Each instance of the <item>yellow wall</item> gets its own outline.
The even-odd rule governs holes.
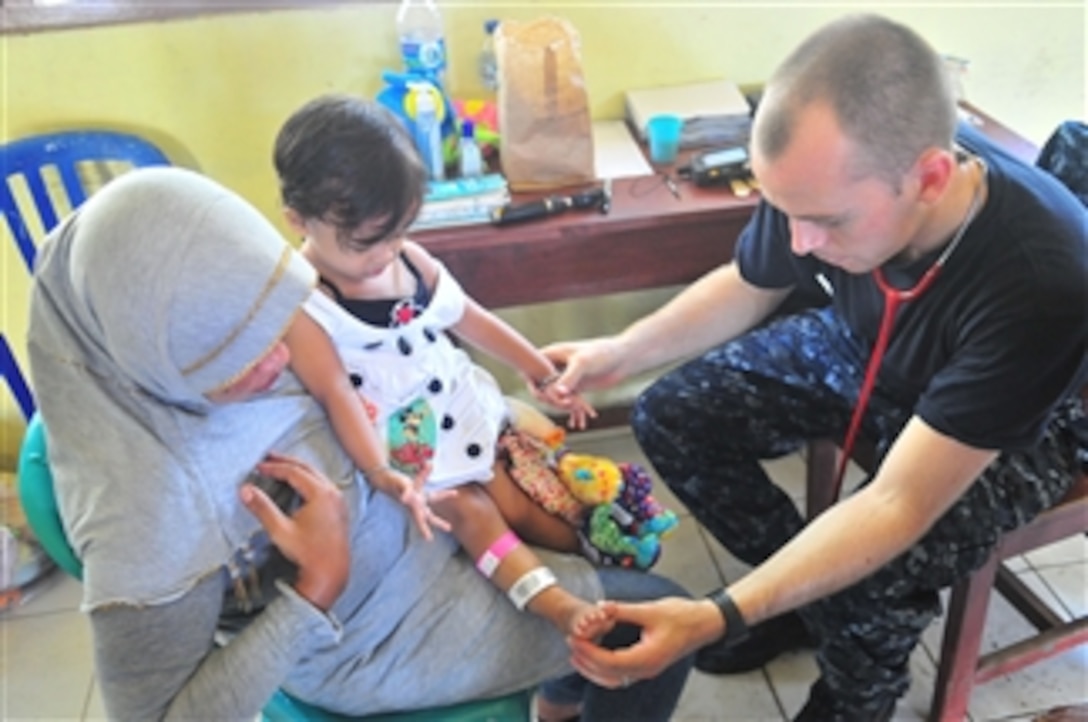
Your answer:
[[[0,37],[3,106],[0,139],[6,140],[58,128],[105,126],[134,130],[158,143],[176,163],[199,169],[239,191],[279,224],[276,188],[269,158],[274,133],[288,114],[306,100],[325,91],[345,91],[371,96],[380,88],[379,70],[397,67],[394,24],[395,5],[382,3],[267,12]],[[726,76],[744,84],[758,84],[802,37],[823,22],[864,4],[812,7],[791,3],[684,4],[663,2],[648,6],[607,1],[566,8],[541,1],[505,3],[477,0],[442,5],[451,55],[451,88],[476,93],[475,57],[482,41],[481,23],[489,17],[529,19],[548,12],[566,17],[580,30],[593,113],[596,118],[621,117],[623,88]],[[918,28],[939,51],[971,60],[966,96],[1038,143],[1064,118],[1084,117],[1085,59],[1085,13],[1082,2],[1019,3],[1005,7],[965,7],[965,2],[913,2],[892,3],[885,12]],[[12,246],[0,237],[0,273],[4,289],[0,325],[24,360],[26,274]],[[0,389],[0,466],[9,465],[23,427],[13,401]]]

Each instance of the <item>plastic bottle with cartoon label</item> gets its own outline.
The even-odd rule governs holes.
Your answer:
[[[447,53],[442,16],[433,0],[402,0],[396,18],[397,30],[401,54],[406,71],[425,77],[443,88],[447,64]]]

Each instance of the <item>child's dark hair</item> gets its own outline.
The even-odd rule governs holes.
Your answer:
[[[337,227],[344,242],[349,242],[351,232],[366,220],[383,219],[382,236],[387,235],[412,221],[421,204],[426,182],[426,170],[408,134],[396,116],[378,103],[344,95],[325,95],[309,102],[292,115],[278,133],[274,147],[274,164],[280,181],[282,202],[305,218],[320,219]]]

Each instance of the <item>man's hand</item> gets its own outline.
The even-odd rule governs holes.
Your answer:
[[[614,337],[603,337],[595,339],[551,344],[542,349],[543,354],[562,372],[553,385],[557,394],[568,396],[589,390],[608,388],[614,386],[626,377],[622,368],[623,356],[618,339]]]
[[[262,490],[249,483],[244,484],[239,491],[242,502],[267,531],[272,542],[288,559],[298,565],[299,572],[295,590],[322,611],[327,611],[339,596],[347,582],[350,566],[350,556],[347,508],[340,490],[322,474],[298,459],[271,454],[256,467],[260,473],[279,479],[291,486],[301,497],[303,504],[289,516],[283,513]]]
[[[611,688],[622,687],[637,681],[654,677],[676,661],[724,634],[724,624],[716,607],[706,600],[692,600],[675,597],[669,597],[639,604],[605,602],[606,609],[613,617],[616,624],[627,623],[640,627],[642,631],[639,641],[632,646],[614,650],[605,649],[586,639],[568,637],[568,643],[572,650],[572,662],[577,671],[599,685]]]

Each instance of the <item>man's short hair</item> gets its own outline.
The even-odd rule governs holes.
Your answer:
[[[846,136],[860,148],[855,171],[859,176],[878,175],[898,187],[899,179],[928,147],[951,149],[957,120],[953,88],[943,60],[914,30],[876,15],[852,15],[831,23],[810,36],[782,63],[771,78],[760,107],[755,140],[759,152],[771,160],[785,151],[795,131],[800,112],[812,102],[828,103]]]

